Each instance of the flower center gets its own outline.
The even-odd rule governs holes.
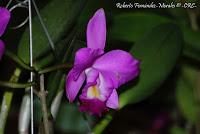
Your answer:
[[[91,86],[91,88],[90,86],[87,92],[87,94],[88,98],[92,98],[91,99],[95,98],[99,98],[100,100],[100,94],[99,90],[97,86]]]

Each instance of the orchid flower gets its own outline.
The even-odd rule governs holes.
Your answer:
[[[0,37],[4,34],[5,30],[10,19],[10,11],[5,8],[0,7]],[[2,40],[0,40],[0,60],[4,52],[5,48],[5,46]]]
[[[106,23],[105,14],[103,9],[99,9],[90,20],[87,27],[87,48],[82,48],[77,51],[75,55],[75,60],[73,68],[71,69],[66,78],[66,94],[70,102],[74,101],[80,90],[82,87],[82,91],[79,97],[80,103],[79,109],[84,112],[89,112],[90,114],[97,115],[101,115],[101,113],[107,111],[109,107],[110,109],[117,109],[119,106],[117,90],[121,85],[135,78],[139,73],[139,61],[135,59],[132,55],[127,52],[120,50],[113,50],[109,52],[105,53],[104,50],[106,38]]]

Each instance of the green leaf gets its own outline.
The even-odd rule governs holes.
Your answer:
[[[113,24],[110,30],[109,36],[111,40],[119,40],[131,42],[134,42],[141,38],[146,32],[150,30],[154,27],[162,23],[170,22],[170,19],[169,19],[165,17],[154,14],[146,13],[124,13],[114,16],[113,23]]]
[[[194,31],[190,28],[189,24],[182,21],[183,17],[182,18],[181,20],[173,20],[164,16],[157,15],[152,13],[141,13],[138,12],[134,13],[125,13],[114,16],[113,23],[113,24],[108,35],[109,37],[109,41],[112,40],[117,40],[131,42],[135,42],[141,39],[144,34],[156,26],[163,23],[170,22],[174,22],[178,25],[179,25],[183,33],[184,37],[185,44],[184,47],[184,51],[183,51],[186,56],[197,60],[200,61],[200,31]],[[176,10],[180,11],[182,16],[184,16],[184,14],[187,18],[184,11],[178,9]],[[177,12],[174,13],[178,14],[180,18],[180,14]]]
[[[82,9],[85,2],[85,0],[51,0],[48,5],[41,10],[41,15],[47,27],[49,33],[54,43],[58,42],[64,35],[65,34],[70,32],[69,30],[76,20],[77,17]],[[50,46],[48,41],[40,24],[37,18],[38,17],[34,17],[33,22],[33,58],[35,59],[39,57],[40,56],[42,56],[50,50]],[[25,63],[29,63],[29,39],[28,28],[27,28],[21,39],[20,43],[18,50],[18,55]]]
[[[182,78],[183,76],[185,80],[186,80],[188,84],[192,86],[194,89],[196,85],[197,87],[197,80],[199,69],[198,67],[191,63],[185,63],[185,62],[181,64],[181,72]]]
[[[187,134],[185,130],[182,128],[175,126],[174,125],[171,129],[171,130],[170,134]]]
[[[183,8],[171,8],[167,9],[168,13],[175,19],[182,22],[186,22],[189,23],[188,14],[187,15],[187,10],[186,10]]]
[[[55,60],[57,63],[61,61],[57,59],[57,61],[55,57],[55,55],[51,52],[49,51],[48,53],[43,56],[39,58],[36,58],[38,59],[34,62],[34,66],[35,70],[40,71],[38,70],[44,69],[44,68],[49,66],[50,65],[54,62],[55,62]],[[68,46],[69,48],[69,43],[70,37],[69,37],[66,39],[62,40],[57,43],[56,44],[56,52],[60,54],[57,56],[61,57],[63,56],[65,51],[62,50],[67,50]]]
[[[198,121],[199,121],[198,114],[200,110],[200,107],[199,109],[198,104],[196,100],[195,99],[194,93],[192,87],[190,87],[184,79],[180,79],[177,84],[178,84],[177,87],[176,91],[177,97],[177,102],[179,106],[180,110],[181,108],[182,113],[186,119],[194,123]]]
[[[34,67],[35,69],[41,71],[39,70],[43,69],[53,63],[53,62],[59,64],[64,62],[62,61],[66,62],[67,60],[65,55],[67,54],[67,58],[70,59],[72,59],[73,54],[72,54],[76,48],[76,44],[71,44],[74,39],[74,37],[76,37],[78,33],[77,30],[80,25],[77,25],[73,31],[64,39],[59,41],[56,45],[56,52],[58,53],[58,57],[63,57],[61,58],[55,58],[54,54],[50,52],[49,52],[44,56],[38,59],[34,62]],[[71,51],[72,49],[73,51]]]
[[[58,114],[57,119],[56,117],[55,128],[56,128],[58,132],[63,133],[77,133],[75,134],[83,133],[87,133],[87,127],[86,123],[83,118],[81,114],[82,114],[78,109],[78,107],[74,105],[70,104],[66,103],[62,103],[59,111]]]
[[[182,72],[180,77],[177,82],[176,89],[176,95],[177,103],[182,113],[185,118],[193,123],[197,123],[198,120],[199,122],[198,114],[200,111],[200,107],[199,107],[197,99],[195,95],[195,92],[197,92],[197,77],[198,71],[196,68],[186,65],[182,65]]]
[[[141,40],[137,42],[131,50],[130,52],[138,59],[142,62],[141,63],[140,67],[141,69],[137,83],[133,84],[124,92],[120,95],[120,106],[122,107],[126,105],[131,103],[135,103],[144,99],[151,95],[156,89],[158,89],[168,76],[176,64],[176,62],[180,54],[182,46],[182,35],[179,29],[176,25],[172,24],[163,24],[156,27],[144,36]]]

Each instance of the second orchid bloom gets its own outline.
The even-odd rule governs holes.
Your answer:
[[[0,8],[0,38],[4,33],[10,19],[10,11],[5,8],[1,7]],[[5,46],[3,41],[1,39],[0,42],[0,60],[5,50]]]
[[[119,105],[117,90],[121,85],[135,78],[139,73],[139,66],[140,62],[136,59],[129,53],[122,50],[113,50],[109,52],[105,53],[104,51],[106,38],[106,23],[105,14],[103,9],[99,9],[90,20],[87,27],[87,47],[79,49],[76,53],[74,65],[67,76],[66,81],[66,93],[68,98],[70,102],[74,101],[80,90],[81,92],[79,97],[80,105],[79,107],[81,111],[88,112],[94,115],[100,115],[104,112],[108,110],[109,108],[116,109],[120,106]]]

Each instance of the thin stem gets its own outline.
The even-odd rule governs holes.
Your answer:
[[[18,8],[23,8],[28,9],[27,2],[29,1],[25,0],[23,1],[17,1],[20,2],[9,9],[10,13],[11,12],[15,9]],[[29,18],[28,16],[23,22],[13,27],[10,28],[12,29],[16,29],[20,28],[26,24],[28,22]],[[13,0],[11,0],[11,1],[12,1]]]
[[[9,1],[6,6],[6,8],[8,8],[12,1],[13,0],[9,0]]]
[[[3,95],[3,98],[1,106],[0,119],[0,134],[4,134],[5,125],[7,120],[8,113],[10,109],[12,99],[13,95],[13,92],[11,91],[5,91]],[[17,82],[21,73],[21,70],[17,68],[14,72],[10,79],[10,82]]]
[[[66,63],[65,62],[69,54],[69,52],[77,36],[77,34],[80,32],[76,32],[76,33],[72,39],[69,45],[68,49],[67,49],[62,61],[62,63]]]
[[[20,83],[12,82],[0,81],[0,86],[4,87],[13,88],[26,88],[31,86],[35,84],[33,83]]]
[[[30,67],[33,67],[33,43],[32,28],[32,9],[31,0],[28,0],[28,10],[29,16],[28,14],[29,20],[29,47],[30,63]],[[31,111],[31,134],[34,134],[34,120],[33,105],[33,89],[34,89],[32,85],[30,89],[31,103],[31,109],[30,107]],[[30,81],[33,82],[34,80],[34,72],[31,71],[30,74]]]
[[[56,51],[55,50],[55,46],[52,40],[52,38],[51,38],[49,33],[46,27],[42,18],[40,14],[37,6],[35,2],[35,0],[32,0],[33,5],[34,7],[39,20],[39,22],[40,22],[43,29],[48,40],[51,47],[56,58],[57,58]]]
[[[58,65],[46,68],[38,72],[40,74],[48,73],[54,71],[61,69],[71,68],[72,66],[72,64],[61,64],[59,65]]]
[[[187,11],[189,18],[191,26],[191,28],[195,31],[197,31],[199,27],[198,26],[197,19],[197,15],[195,11],[190,9],[187,9]]]
[[[28,16],[25,20],[18,25],[13,27],[10,28],[12,29],[17,29],[23,27],[28,21],[28,19],[29,21]]]
[[[42,106],[43,120],[45,134],[50,134],[50,131],[48,130],[50,130],[49,126],[48,113],[46,102],[46,95],[47,95],[45,90],[44,87],[44,75],[43,73],[40,77],[40,90],[39,95],[41,102]]]
[[[103,133],[103,132],[108,124],[113,120],[111,119],[113,119],[111,114],[107,114],[93,129],[93,131],[95,134],[99,134]]]
[[[27,7],[25,4],[29,1],[27,0],[25,0],[15,5],[8,10],[11,12],[16,8],[20,7],[24,8],[28,8]]]
[[[8,50],[6,50],[5,53],[5,55],[9,57],[10,58],[20,66],[25,69],[31,71],[35,70],[34,69],[26,64],[16,55],[10,51]]]
[[[200,107],[200,71],[198,71],[197,83],[196,81],[197,84],[196,89],[194,93],[197,101],[197,103]],[[200,132],[200,120],[198,120],[195,124],[196,133],[199,134]],[[200,109],[198,112],[198,115],[200,115]]]

